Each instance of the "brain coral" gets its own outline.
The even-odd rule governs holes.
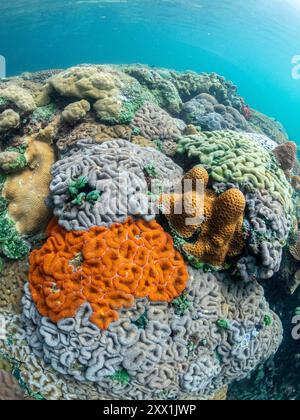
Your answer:
[[[152,140],[156,139],[165,140],[178,139],[181,135],[186,125],[181,121],[182,129],[181,131],[179,126],[180,121],[173,118],[165,111],[158,106],[152,103],[147,102],[140,110],[136,113],[131,125],[133,129],[138,130],[138,134],[139,134],[148,139]]]
[[[25,395],[17,380],[11,373],[7,372],[2,369],[0,369],[0,401],[16,401],[23,400],[25,399]]]
[[[135,298],[149,297],[152,301],[171,301],[185,289],[187,278],[187,271],[181,255],[174,250],[172,238],[154,221],[148,223],[141,220],[135,223],[130,219],[122,225],[113,225],[110,229],[95,227],[88,231],[76,232],[68,232],[52,223],[49,228],[49,238],[41,249],[33,251],[30,257],[30,271],[29,276],[30,286],[34,300],[40,313],[55,322],[67,317],[73,317],[80,306],[87,301],[92,305],[93,313],[90,320],[100,328],[107,328],[111,322],[118,319],[117,310],[132,307]]]
[[[91,381],[97,384],[99,391],[113,398],[132,399],[184,399],[188,397],[209,397],[225,385],[245,377],[258,365],[276,352],[282,338],[282,328],[278,317],[271,311],[263,296],[263,289],[255,282],[250,283],[234,282],[225,274],[215,275],[197,270],[189,269],[190,278],[184,298],[186,303],[180,313],[178,303],[154,302],[144,299],[137,299],[131,309],[122,311],[118,321],[111,323],[107,330],[101,330],[90,321],[93,313],[91,305],[84,303],[74,317],[64,319],[55,324],[48,317],[43,317],[37,312],[28,287],[25,287],[24,312],[28,339],[35,355],[41,357],[57,371],[62,374],[69,375],[82,382]],[[226,320],[227,329],[222,328],[222,320]],[[266,323],[267,316],[270,322]]]
[[[155,204],[153,198],[149,193],[147,181],[149,177],[155,180],[160,191],[168,188],[182,176],[182,170],[172,160],[153,148],[144,148],[130,143],[124,140],[114,140],[100,145],[84,141],[77,143],[77,147],[73,148],[65,159],[57,162],[52,169],[53,180],[50,187],[54,205],[54,213],[59,219],[60,225],[68,230],[80,230],[89,228],[94,225],[109,227],[113,223],[123,223],[129,216],[142,217],[149,221],[155,217]],[[82,195],[82,202],[73,202],[69,187],[80,178],[85,178],[85,189],[98,194],[98,199],[91,202]]]
[[[125,125],[115,125],[111,126],[100,124],[95,121],[85,122],[72,127],[71,131],[63,132],[65,133],[60,132],[58,142],[57,140],[56,145],[61,153],[65,152],[70,148],[77,142],[82,139],[89,139],[97,143],[102,143],[102,142],[114,139],[122,139],[130,141],[132,131],[130,127]]]
[[[254,189],[265,190],[277,200],[284,205],[286,211],[291,213],[292,207],[292,189],[285,176],[272,155],[243,134],[230,131],[216,131],[218,132],[203,133],[193,136],[182,138],[179,143],[177,152],[197,161],[208,169],[211,179],[216,182],[234,182],[241,186],[247,184]]]
[[[236,109],[230,106],[226,106],[221,104],[212,96],[206,93],[202,93],[184,104],[182,112],[184,119],[187,123],[196,125],[201,127],[202,130],[207,131],[222,130],[227,129],[237,131],[252,131],[250,126],[242,114]]]

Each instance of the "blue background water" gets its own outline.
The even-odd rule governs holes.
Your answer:
[[[65,67],[79,63],[145,63],[156,66],[164,66],[181,70],[214,71],[224,75],[238,85],[240,92],[252,106],[280,120],[288,130],[290,137],[300,143],[300,81],[292,78],[292,57],[300,54],[300,0],[77,0],[0,0],[0,54],[6,57],[8,74],[13,75],[25,71]]]

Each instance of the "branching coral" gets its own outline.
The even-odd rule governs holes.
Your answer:
[[[101,228],[93,228],[88,231],[78,232],[67,232],[55,225],[51,225],[49,229],[49,238],[45,245],[39,250],[33,251],[30,257],[30,285],[34,300],[40,313],[55,322],[67,317],[72,317],[84,302],[89,302],[94,310],[90,320],[100,328],[106,328],[114,321],[118,319],[118,309],[132,307],[135,298],[149,297],[152,301],[170,301],[179,295],[185,288],[187,277],[187,272],[182,257],[174,250],[172,240],[155,221],[148,223],[143,221],[133,222],[130,218],[124,225],[113,225],[111,229]]]
[[[292,189],[282,171],[270,153],[256,144],[243,134],[230,131],[218,131],[220,132],[203,133],[196,136],[192,136],[181,139],[178,146],[178,153],[195,160],[206,167],[212,180],[216,182],[234,182],[242,186],[247,183],[252,189],[265,190],[277,200],[283,204],[287,212],[291,212],[292,208]]]
[[[113,223],[123,223],[128,216],[141,217],[151,221],[155,216],[155,204],[153,198],[148,192],[148,177],[151,181],[151,175],[145,173],[145,168],[155,165],[155,180],[160,190],[168,188],[180,178],[182,173],[181,168],[161,153],[152,148],[143,148],[123,140],[116,140],[99,145],[83,141],[78,143],[76,147],[72,149],[66,158],[56,163],[52,169],[53,180],[50,186],[54,204],[54,214],[59,217],[59,224],[68,230],[80,230],[95,226],[104,226],[109,227]],[[71,202],[69,185],[80,177],[85,177],[88,182],[86,188],[90,191],[97,191],[101,195],[100,199],[93,203],[84,200],[80,205]]]
[[[237,189],[229,189],[218,197],[210,190],[205,190],[202,198],[200,193],[196,188],[195,181],[202,181],[205,189],[208,182],[208,174],[204,168],[198,166],[194,168],[184,177],[183,182],[187,179],[191,179],[193,183],[193,192],[185,192],[181,195],[171,195],[170,200],[171,204],[170,213],[166,215],[171,227],[175,230],[178,235],[185,238],[190,238],[199,230],[195,243],[187,243],[183,245],[183,249],[188,255],[192,255],[199,261],[216,266],[221,266],[224,264],[226,257],[239,255],[243,248],[244,244],[242,231],[243,217],[245,206],[245,196]],[[201,220],[196,224],[188,224],[189,217],[196,218],[198,211],[197,206],[200,206],[204,199],[204,213]],[[192,205],[192,210],[189,215],[184,211],[176,215],[176,206],[179,200],[183,209],[190,201]],[[192,194],[191,200],[187,195]]]

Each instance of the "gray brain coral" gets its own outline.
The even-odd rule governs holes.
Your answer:
[[[54,213],[59,219],[59,224],[67,230],[80,230],[87,229],[93,226],[102,226],[109,227],[114,223],[124,223],[128,216],[142,217],[146,220],[152,220],[155,216],[155,204],[153,198],[149,193],[148,178],[154,178],[159,191],[167,190],[181,178],[182,170],[172,160],[153,148],[144,148],[130,143],[124,140],[115,140],[99,145],[84,141],[78,142],[76,147],[72,149],[67,157],[55,164],[52,169],[53,180],[50,186],[51,194],[54,205]],[[84,183],[79,187],[78,182]]]
[[[171,304],[163,303],[154,303],[144,300],[138,300],[133,308],[122,312],[119,320],[111,325],[108,330],[102,331],[89,321],[92,312],[89,304],[84,304],[73,318],[61,320],[56,326],[47,318],[41,317],[33,304],[29,290],[26,285],[23,301],[24,307],[23,312],[29,343],[35,355],[40,357],[56,371],[62,374],[70,376],[81,382],[92,382],[97,384],[99,391],[113,398],[134,399],[186,398],[199,395],[209,397],[221,388],[235,380],[244,378],[258,365],[276,352],[282,338],[282,328],[279,319],[270,309],[264,298],[263,290],[256,282],[248,283],[235,283],[225,274],[215,275],[189,269],[190,281],[185,294]]]
[[[286,244],[291,228],[291,217],[285,213],[284,209],[280,203],[274,199],[265,191],[254,194],[246,194],[248,214],[247,218],[251,225],[250,229],[249,252],[258,257],[257,266],[257,278],[264,279],[268,279],[278,272],[281,266],[283,249]]]

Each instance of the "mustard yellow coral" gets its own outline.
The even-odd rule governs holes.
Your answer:
[[[53,322],[57,322],[61,319],[74,316],[81,305],[86,302],[90,303],[93,310],[91,321],[104,330],[114,321],[118,319],[118,310],[131,307],[134,302],[134,298],[148,298],[153,301],[160,301],[169,302],[180,295],[185,288],[188,277],[188,273],[182,257],[174,248],[171,236],[164,232],[163,228],[154,221],[148,223],[142,220],[135,222],[129,218],[125,224],[115,224],[109,229],[102,227],[94,227],[87,231],[65,231],[54,222],[49,227],[49,239],[40,250],[34,250],[30,257],[30,269],[29,280],[32,297],[41,315],[49,317]]]

